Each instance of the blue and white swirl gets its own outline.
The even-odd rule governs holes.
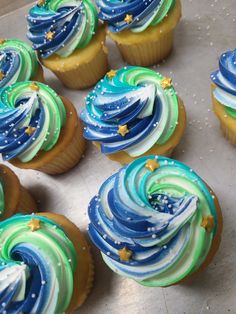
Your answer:
[[[33,43],[33,49],[37,50],[42,58],[47,58],[55,53],[62,57],[67,57],[73,53],[75,49],[87,46],[95,33],[97,28],[98,21],[97,12],[95,7],[91,0],[69,0],[71,1],[64,0],[60,1],[52,0],[47,0],[43,6],[36,5],[30,10],[27,18],[29,26],[27,36],[29,40]],[[46,35],[51,32],[51,37],[48,39]]]
[[[198,268],[207,256],[215,230],[217,221],[216,210],[212,195],[200,177],[189,168],[180,162],[162,157],[157,157],[159,168],[152,172],[146,167],[146,161],[155,159],[154,155],[141,158],[122,168],[119,172],[112,176],[101,186],[98,195],[94,197],[90,203],[88,211],[90,220],[89,231],[90,238],[102,253],[103,259],[112,270],[119,274],[133,279],[145,285],[166,286],[177,282]],[[208,215],[213,215],[215,223],[215,228],[209,233],[201,226],[202,218]],[[124,261],[120,259],[119,251],[124,247],[131,251],[132,255],[129,261]]]
[[[214,91],[214,97],[222,104],[226,106],[236,110],[236,49],[233,51],[228,51],[222,54],[219,61],[219,69],[211,74],[212,82],[218,87]]]

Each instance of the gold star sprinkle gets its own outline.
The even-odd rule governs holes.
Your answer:
[[[128,132],[129,134],[129,131],[127,125],[120,125],[118,131],[116,132],[120,134],[120,135],[124,137]]]
[[[214,217],[210,215],[205,217],[204,217],[202,221],[201,226],[202,227],[206,229],[206,231],[210,233],[214,227]]]
[[[124,21],[128,24],[132,23],[133,21],[133,16],[128,14],[126,14],[126,18],[125,16]]]
[[[129,262],[130,258],[131,258],[133,253],[127,248],[125,247],[123,248],[118,251],[119,253],[120,260],[123,261]]]
[[[1,70],[0,72],[0,81],[2,81],[5,76],[3,72]]]
[[[30,136],[35,132],[36,128],[34,127],[28,126],[28,127],[25,131],[25,133],[29,135]]]
[[[160,167],[160,166],[156,159],[148,159],[146,163],[145,167],[152,172],[156,169]]]
[[[37,5],[40,6],[44,6],[45,4],[45,0],[38,0]]]
[[[2,38],[0,38],[0,44],[4,44],[6,41],[6,39]]]
[[[46,33],[46,39],[50,41],[54,38],[55,33],[51,31],[50,31]]]
[[[113,70],[110,70],[107,74],[108,78],[111,79],[116,76],[117,71]]]
[[[32,219],[28,224],[27,226],[31,229],[32,232],[34,232],[40,229],[40,220],[36,219]]]
[[[162,88],[164,89],[168,88],[172,86],[172,79],[170,78],[165,78],[160,82],[162,83],[160,83]]]
[[[31,83],[29,87],[34,91],[39,91],[39,86],[34,82],[32,83]]]

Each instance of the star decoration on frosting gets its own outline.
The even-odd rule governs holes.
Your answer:
[[[28,224],[27,226],[31,229],[32,232],[34,232],[40,229],[40,220],[36,219],[32,219]]]
[[[36,128],[34,127],[28,126],[28,127],[25,131],[25,133],[29,135],[30,136],[35,132]]]
[[[128,132],[129,134],[128,126],[126,125],[120,125],[117,132],[118,133],[122,136],[124,137]]]
[[[172,79],[170,78],[165,78],[160,82],[162,83],[160,83],[162,88],[164,89],[168,88],[172,86]]]
[[[128,24],[132,23],[133,21],[133,15],[126,14],[125,19],[124,17],[124,21]]]
[[[111,79],[116,76],[117,71],[113,70],[110,70],[107,74],[108,78]]]
[[[39,91],[39,86],[34,82],[32,83],[31,83],[29,87],[34,91]]]
[[[158,168],[160,167],[160,165],[157,161],[156,159],[148,159],[146,163],[145,167],[152,172]]]
[[[38,0],[37,5],[40,6],[44,6],[46,1],[44,0]]]
[[[6,41],[6,39],[2,38],[0,38],[0,44],[4,44]]]
[[[129,261],[133,254],[133,252],[126,247],[123,248],[118,251],[119,253],[120,261],[122,261],[129,262]]]
[[[54,32],[50,31],[46,33],[46,39],[50,41],[54,38],[55,34]]]
[[[214,217],[210,215],[207,215],[209,216],[204,217],[202,221],[201,226],[202,227],[206,229],[206,231],[210,233],[214,227]]]
[[[2,81],[3,80],[5,76],[3,72],[1,70],[0,73],[0,81]]]

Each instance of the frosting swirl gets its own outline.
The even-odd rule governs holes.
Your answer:
[[[163,286],[174,284],[199,268],[208,254],[216,231],[217,221],[216,207],[213,198],[205,184],[197,174],[185,165],[177,161],[162,157],[149,156],[141,158],[124,167],[117,173],[112,176],[101,186],[98,195],[94,197],[90,203],[88,211],[90,220],[89,231],[90,238],[102,253],[103,258],[109,267],[117,273],[131,278],[144,285]]]
[[[154,26],[162,22],[169,12],[174,6],[176,1],[174,0],[151,0],[147,1],[131,0],[123,0],[125,1],[117,0],[112,1],[108,0],[95,0],[100,10],[99,14],[99,18],[104,21],[108,23],[109,29],[112,32],[120,32],[126,29],[129,29],[134,32],[142,32],[150,26]]]
[[[222,104],[227,107],[225,109],[228,114],[236,118],[236,49],[233,51],[228,51],[222,54],[219,61],[219,69],[211,74],[211,78],[213,83],[217,86],[213,93],[214,97]]]
[[[4,40],[6,39],[1,39],[0,42],[0,89],[6,86],[8,86],[14,83],[29,80],[34,78],[37,72],[38,68],[38,62],[36,53],[32,49],[28,44],[22,41],[14,39]]]
[[[96,8],[95,7],[91,0],[44,0],[46,1],[41,1],[30,10],[27,18],[29,26],[27,35],[33,44],[33,49],[37,50],[42,58],[47,58],[55,53],[62,57],[66,57],[70,55],[78,48],[83,48],[87,46],[91,40],[97,29],[98,20]]]
[[[174,132],[178,123],[179,111],[177,95],[171,83],[171,79],[165,78],[160,74],[148,69],[140,67],[126,67],[116,71],[110,71],[96,86],[86,99],[86,109],[82,111],[81,118],[84,122],[86,127],[84,133],[86,139],[100,143],[102,152],[108,154],[115,153],[121,151],[126,151],[130,156],[135,157],[139,156],[146,152],[156,144],[164,144],[170,139]]]
[[[70,303],[73,292],[73,275],[77,266],[77,254],[74,246],[61,227],[51,220],[42,216],[16,215],[0,223],[0,243],[1,247],[0,258],[0,293],[1,297],[0,312],[15,313],[42,313],[46,314],[61,313],[65,312]]]
[[[64,125],[66,120],[66,113],[64,105],[60,97],[49,87],[41,83],[27,82],[16,83],[10,86],[0,90],[0,152],[4,160],[10,160],[14,158],[18,158],[23,162],[27,162],[33,159],[40,150],[47,151],[51,150],[57,142],[60,135],[61,129]]]

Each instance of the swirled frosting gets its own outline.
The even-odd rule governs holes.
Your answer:
[[[36,54],[28,44],[22,41],[14,39],[7,40],[3,39],[0,42],[0,89],[6,86],[8,86],[14,83],[28,80],[33,79],[37,72],[38,68],[38,62]]]
[[[216,209],[213,198],[205,184],[197,174],[185,165],[177,161],[162,157],[149,156],[141,158],[124,167],[120,171],[109,178],[101,187],[98,194],[91,200],[88,211],[90,220],[89,231],[90,238],[102,253],[103,258],[109,267],[117,273],[135,280],[144,285],[159,286],[167,286],[179,281],[200,267],[209,252],[216,229],[217,223]]]
[[[56,314],[65,312],[70,303],[73,292],[73,275],[77,266],[77,255],[74,246],[61,227],[51,220],[43,216],[29,215],[16,215],[0,223],[0,243],[1,247],[0,258],[0,293],[1,299],[0,308],[0,312],[15,313]]]
[[[97,12],[95,7],[91,0],[46,0],[42,0],[30,10],[27,18],[29,27],[27,36],[33,44],[33,49],[37,50],[42,58],[47,58],[54,53],[62,57],[66,57],[70,55],[78,48],[83,48],[87,46],[91,40],[97,29],[98,19]]]
[[[99,18],[104,21],[108,23],[109,29],[112,32],[119,32],[126,29],[129,29],[134,32],[142,32],[150,26],[154,26],[162,22],[169,12],[174,6],[176,1],[174,0],[151,0],[147,1],[133,0],[112,0],[114,1],[106,0],[95,0],[100,10],[99,14]]]
[[[213,83],[217,86],[213,93],[214,97],[222,104],[227,107],[225,109],[228,114],[236,118],[236,49],[233,51],[228,51],[222,54],[219,61],[219,69],[211,74],[211,78]]]
[[[18,158],[23,162],[27,162],[33,159],[39,151],[48,151],[52,149],[57,142],[60,135],[61,129],[64,125],[66,120],[66,113],[64,105],[60,97],[49,87],[41,83],[36,83],[28,81],[14,84],[1,90],[0,91],[0,152],[4,160],[9,160],[14,158]]]
[[[101,152],[109,154],[115,153],[121,151],[126,151],[131,157],[136,157],[146,152],[156,144],[164,144],[169,140],[175,131],[179,116],[178,99],[170,80],[165,78],[160,74],[148,69],[140,67],[126,67],[117,71],[109,72],[96,86],[86,99],[86,107],[81,114],[81,118],[85,124],[84,137],[89,140],[101,143]]]

